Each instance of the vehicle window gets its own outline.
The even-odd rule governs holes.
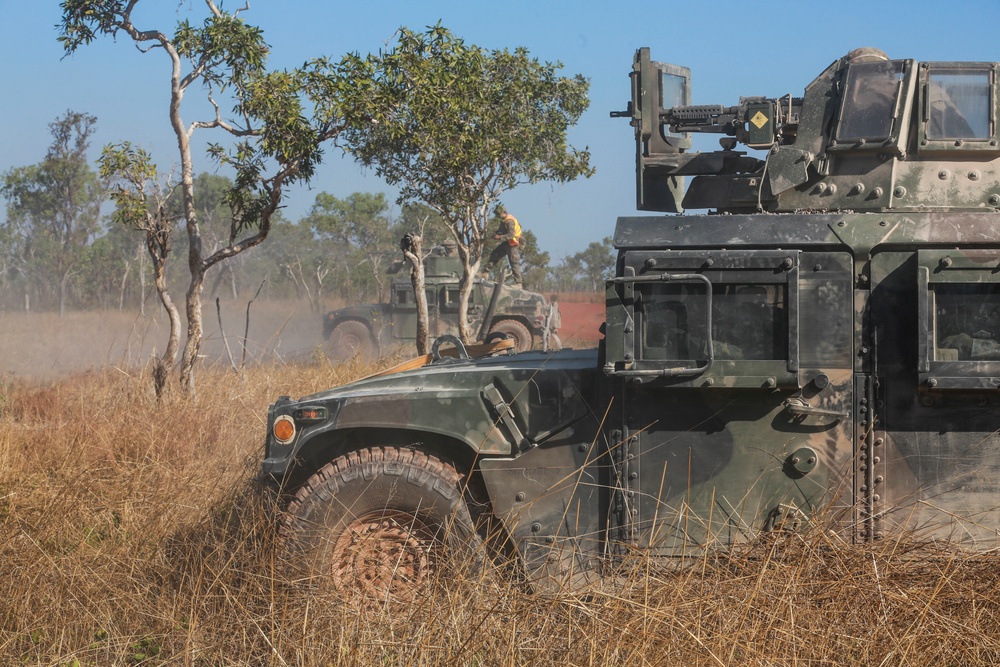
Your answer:
[[[763,284],[714,284],[712,298],[712,341],[715,358],[721,360],[783,360],[788,358],[787,286],[780,283]],[[698,283],[671,283],[644,286],[641,301],[643,359],[707,360],[707,320],[705,291],[708,286]]]
[[[977,71],[959,68],[938,68],[929,71],[927,77],[927,124],[926,133],[928,139],[987,139],[992,136],[991,121],[992,96],[991,91],[991,72],[984,70]]]
[[[412,294],[412,290],[404,289],[395,289],[395,300],[398,305],[406,305],[410,304],[413,300]]]
[[[450,312],[457,312],[459,307],[460,291],[458,287],[444,287],[441,292],[442,304],[443,309]]]
[[[804,345],[800,344],[800,362],[805,367],[850,368],[852,364],[853,334],[853,287],[848,273],[835,274],[813,273],[803,277],[799,285],[799,303],[798,320],[800,341],[809,341]]]
[[[666,109],[684,105],[689,98],[688,85],[688,79],[685,77],[665,72],[660,72],[660,98],[659,102],[662,109]],[[677,138],[684,137],[683,133],[672,133],[668,131],[666,135]]]
[[[852,64],[848,70],[837,135],[837,140],[849,142],[885,140],[890,137],[904,73],[904,61],[880,61]]]
[[[685,77],[665,72],[661,72],[660,101],[659,99],[660,107],[666,109],[678,106],[684,105],[687,98],[688,100],[687,87],[688,82]]]
[[[934,361],[1000,361],[1000,284],[936,284],[933,288],[935,346],[934,344]]]

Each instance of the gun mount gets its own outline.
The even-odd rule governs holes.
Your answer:
[[[690,73],[687,68],[651,61],[647,47],[637,51],[631,72],[632,98],[627,109],[610,115],[629,118],[635,130],[637,167],[637,207],[641,210],[681,212],[687,209],[711,209],[724,213],[957,209],[994,209],[1000,206],[1000,138],[998,130],[997,64],[892,60],[875,48],[858,48],[830,65],[806,87],[803,97],[743,97],[737,106],[690,105]],[[690,152],[692,133],[719,133],[721,151]],[[758,158],[734,149],[739,145],[768,152]],[[685,177],[692,178],[685,191]]]

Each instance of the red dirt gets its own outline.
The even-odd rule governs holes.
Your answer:
[[[558,334],[563,343],[572,346],[575,341],[590,343],[595,343],[602,338],[599,329],[605,318],[605,303],[594,303],[574,302],[559,300],[559,309],[561,316],[561,325]]]

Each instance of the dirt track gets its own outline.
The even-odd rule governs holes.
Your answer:
[[[126,312],[70,312],[61,318],[52,313],[0,312],[0,376],[43,379],[102,366],[113,366],[127,372],[146,363],[154,352],[164,350],[168,326],[162,311],[149,307],[145,316]],[[251,306],[246,351],[248,362],[275,358],[291,361],[306,359],[313,355],[322,343],[321,317],[303,302],[257,301]],[[214,303],[206,303],[203,314],[205,331],[202,353],[208,362],[229,364],[225,341],[238,365],[243,351],[242,342],[247,319],[245,302],[222,303],[222,330]],[[604,313],[603,304],[561,300],[562,326],[558,334],[566,346],[590,347],[600,338],[599,329]]]

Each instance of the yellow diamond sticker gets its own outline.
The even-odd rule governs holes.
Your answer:
[[[768,117],[764,115],[760,110],[749,120],[759,129],[760,129],[769,122]]]

